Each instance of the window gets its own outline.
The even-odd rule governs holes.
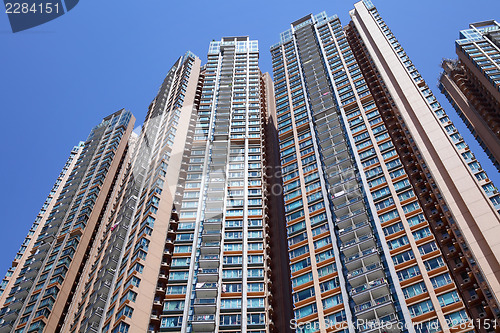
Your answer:
[[[409,243],[409,241],[407,236],[403,236],[396,239],[388,241],[388,245],[390,250],[396,249],[400,247]]]
[[[308,273],[303,275],[302,275],[292,279],[292,287],[294,287],[294,288],[307,282],[312,281],[312,273]]]
[[[248,308],[264,308],[265,305],[264,298],[248,298],[247,301]]]
[[[326,291],[334,289],[338,287],[339,286],[339,282],[338,277],[335,277],[334,279],[324,282],[320,284],[320,289],[322,293]]]
[[[399,254],[392,257],[394,264],[397,265],[403,263],[412,259],[414,259],[414,254],[412,250],[410,250]]]
[[[388,236],[404,229],[402,222],[399,222],[397,223],[384,228],[383,229],[385,236]]]
[[[337,295],[323,299],[322,304],[323,302],[323,308],[325,309],[330,308],[339,304],[343,303],[342,301],[341,294],[337,294]]]
[[[237,298],[239,299],[221,299],[221,309],[240,309],[241,307],[241,299]]]
[[[423,262],[427,270],[429,271],[434,269],[445,265],[444,260],[441,258],[443,257],[438,257],[428,260]]]
[[[433,288],[438,288],[445,285],[452,283],[452,280],[449,274],[450,273],[445,273],[434,277],[430,279],[432,284]]]
[[[330,264],[321,268],[318,268],[318,276],[321,277],[325,276],[332,273],[336,271],[334,264]]]
[[[422,294],[422,293],[427,291],[426,287],[424,282],[419,282],[419,283],[412,285],[402,289],[403,293],[403,294],[406,299],[409,298]]]
[[[265,314],[263,313],[251,313],[247,315],[247,324],[250,325],[256,325],[265,324]]]
[[[329,250],[322,252],[316,255],[316,260],[318,263],[333,257],[333,253],[332,250]]]
[[[294,303],[296,303],[306,299],[315,295],[314,288],[315,287],[312,287],[299,291],[293,294],[293,299]]]
[[[419,214],[417,215],[407,219],[408,222],[410,226],[413,226],[425,221],[425,218],[423,214]]]
[[[234,326],[241,325],[241,315],[239,314],[235,314],[233,315],[221,315],[220,318],[220,325],[223,326]]]
[[[427,227],[420,229],[412,233],[416,241],[417,240],[430,236],[432,234],[429,228]]]
[[[425,300],[427,301],[420,302],[411,306],[408,307],[410,314],[412,318],[423,314],[432,311],[433,309],[432,301],[430,300]]]
[[[379,218],[382,223],[389,221],[398,217],[399,217],[397,210],[392,210],[392,211],[385,213],[381,215],[379,215]]]
[[[466,310],[462,310],[446,315],[445,316],[446,321],[449,323],[449,327],[452,327],[468,321],[469,321],[469,319],[465,311]]]
[[[440,295],[437,296],[437,297],[442,308],[443,307],[460,301],[460,298],[457,292],[458,291],[453,291]]]
[[[416,333],[433,333],[438,332],[442,330],[438,320],[439,319],[435,319],[430,321],[417,324],[414,325],[414,326]]]
[[[438,249],[436,243],[433,241],[430,242],[425,244],[418,247],[419,251],[421,255],[425,255],[426,254],[437,250]]]
[[[171,300],[173,301],[165,301],[164,304],[163,311],[170,311],[183,310],[184,308],[184,300],[175,301]]]
[[[299,308],[294,311],[295,317],[297,319],[299,319],[317,312],[317,308],[315,303],[308,305],[301,308]]]
[[[421,274],[419,269],[418,266],[413,266],[408,268],[397,272],[398,277],[400,281],[403,281],[409,279],[413,277]]]
[[[407,214],[416,210],[420,208],[420,207],[417,201],[415,201],[406,205],[402,206],[403,211]],[[410,192],[409,190],[408,192],[404,192],[406,193]],[[413,192],[412,190],[411,192]]]

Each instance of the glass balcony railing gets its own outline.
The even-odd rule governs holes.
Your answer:
[[[377,252],[377,248],[375,247],[371,248],[370,248],[361,252],[359,252],[345,259],[345,263],[348,263],[366,256]]]
[[[214,321],[215,319],[215,315],[194,315],[192,321]]]
[[[381,279],[374,280],[367,283],[358,287],[352,289],[351,292],[351,296],[357,295],[365,291],[375,288],[379,286],[387,283],[387,280],[384,278],[379,278]]]
[[[349,279],[360,275],[367,272],[374,270],[380,267],[381,267],[380,263],[375,263],[368,266],[360,268],[356,270],[352,271],[347,274],[347,278]]]
[[[355,306],[355,310],[357,313],[362,312],[368,309],[370,309],[382,304],[392,301],[392,299],[390,295],[386,295],[373,300],[369,301],[362,304],[358,305]]]

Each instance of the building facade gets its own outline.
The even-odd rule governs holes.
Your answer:
[[[127,161],[128,151],[128,139],[133,129],[134,119],[130,112],[121,110],[105,118],[92,130],[84,144],[75,148],[53,190],[54,204],[51,199],[47,206],[51,212],[46,216],[42,215],[43,225],[35,226],[36,242],[30,241],[29,250],[21,259],[22,269],[14,274],[15,280],[9,282],[2,296],[2,304],[1,313],[2,323],[1,332],[60,332],[65,323],[68,310],[76,299],[75,292],[78,288],[88,266],[90,254],[96,251],[95,243],[101,233],[102,226],[111,209],[109,199],[113,197]]]
[[[210,43],[206,65],[189,51],[174,63],[150,106],[139,134],[133,133],[134,117],[124,109],[107,117],[93,129],[86,142],[76,146],[0,287],[0,332],[109,332],[113,333],[158,332],[401,332],[436,333],[489,332],[498,328],[485,325],[498,317],[499,273],[500,195],[372,3],[367,0],[355,3],[349,24],[342,26],[338,16],[308,15],[294,22],[271,49],[274,81],[259,69],[259,43],[246,36],[226,37]]]
[[[440,78],[440,88],[484,149],[496,167],[500,170],[500,24],[495,21],[486,21],[470,24],[470,28],[460,32],[460,37],[456,42],[456,50],[459,60],[443,60],[442,65],[444,70]]]
[[[488,235],[498,233],[498,197],[493,186],[401,46],[370,1],[355,3],[355,9],[350,12],[351,22],[343,28],[336,16],[329,17],[324,13],[310,15],[292,23],[290,29],[282,33],[280,43],[270,47],[273,61],[276,107],[281,157],[295,319],[299,331],[310,332],[343,329],[362,331],[388,331],[383,327],[374,327],[371,322],[402,323],[407,331],[469,331],[474,320],[498,318],[498,281],[497,240]],[[359,323],[350,329],[347,323]],[[471,325],[459,328],[464,321]],[[485,326],[475,328],[486,332]],[[423,323],[414,327],[411,323]]]

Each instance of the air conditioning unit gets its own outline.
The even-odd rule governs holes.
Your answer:
[[[478,295],[472,295],[471,297],[471,301],[477,300],[478,299]]]
[[[469,278],[465,278],[463,281],[464,284],[466,284],[470,282],[470,279]]]
[[[482,313],[479,313],[478,317],[479,315],[479,318],[485,318],[486,317],[486,313],[484,312],[480,312]]]
[[[456,268],[461,268],[463,265],[463,263],[458,263],[457,265],[456,263]]]

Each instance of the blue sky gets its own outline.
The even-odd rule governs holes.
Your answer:
[[[308,14],[327,11],[328,15],[338,14],[343,24],[347,24],[354,1],[247,1],[178,1],[150,0],[146,1],[82,0],[72,11],[49,23],[23,32],[12,34],[6,13],[0,13],[0,42],[1,48],[0,105],[4,134],[0,144],[0,152],[3,157],[0,166],[0,222],[4,231],[0,234],[0,276],[5,273],[66,160],[72,147],[81,140],[85,140],[91,128],[105,116],[122,108],[130,109],[137,118],[137,125],[141,124],[149,105],[170,67],[188,49],[205,61],[209,42],[224,36],[246,35],[259,40],[261,71],[271,71],[269,47],[279,41],[279,33],[289,28],[289,23]],[[500,184],[500,178],[480,149],[437,88],[441,58],[455,58],[454,42],[460,30],[467,28],[469,23],[490,19],[500,19],[500,2],[496,0],[485,1],[439,0],[403,1],[373,0],[379,11],[487,170],[490,177]]]

